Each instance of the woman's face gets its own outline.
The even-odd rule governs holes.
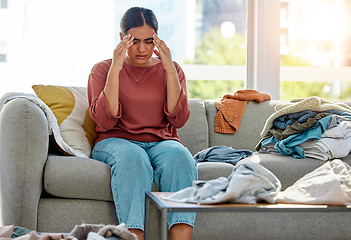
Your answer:
[[[154,28],[148,25],[132,28],[126,33],[132,35],[130,36],[134,37],[133,44],[128,50],[127,53],[129,58],[128,61],[131,64],[135,66],[147,66],[149,63],[149,59],[152,57],[155,45],[154,46],[153,39],[153,35],[155,32]]]

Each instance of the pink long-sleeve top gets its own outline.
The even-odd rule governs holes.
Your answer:
[[[138,77],[141,75],[145,68],[143,67],[130,66],[132,71],[125,62],[119,76],[119,113],[115,116],[110,112],[107,100],[103,91],[106,81],[108,72],[112,62],[112,58],[98,63],[94,66],[89,76],[88,87],[88,98],[91,116],[97,125],[96,130],[98,134],[96,141],[97,142],[110,137],[115,137],[144,142],[156,142],[164,140],[173,140],[180,141],[177,131],[177,128],[183,127],[190,115],[190,109],[186,92],[186,79],[184,73],[179,65],[174,62],[182,90],[176,107],[172,114],[167,112],[167,81],[166,74],[161,62],[146,69],[138,83],[137,83],[133,73]]]

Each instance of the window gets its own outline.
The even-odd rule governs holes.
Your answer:
[[[0,0],[0,8],[8,8],[8,0]]]
[[[158,18],[159,24],[159,35],[167,44],[172,51],[172,55],[173,59],[182,65],[187,77],[187,84],[189,97],[194,98],[209,99],[218,98],[227,93],[232,93],[239,89],[244,88],[246,79],[246,64],[247,0],[195,0],[167,1],[163,0],[143,1],[115,0],[116,13],[115,22],[118,23],[126,9],[133,6],[144,6],[153,10]],[[119,34],[119,28],[116,28],[116,37]],[[116,38],[116,44],[120,40]]]
[[[87,78],[92,66],[98,61],[112,57],[113,50],[119,41],[119,22],[123,13],[131,6],[145,6],[155,11],[160,24],[159,35],[168,45],[172,51],[173,59],[181,64],[187,76],[189,96],[193,98],[213,99],[246,87],[270,93],[273,99],[287,99],[316,95],[334,100],[351,100],[351,5],[350,1],[336,0],[183,0],[176,1],[170,0],[119,0],[98,2],[82,0],[71,1],[67,0],[55,1],[38,0],[20,1],[9,8],[7,0],[0,0],[1,8],[6,8],[6,14],[0,14],[0,52],[1,56],[0,77],[5,84],[0,90],[0,96],[9,91],[18,91],[31,92],[31,84],[53,84],[86,86]],[[11,22],[11,27],[1,23]],[[5,49],[1,43],[6,43]]]
[[[0,41],[0,63],[8,62],[7,61],[7,53],[6,55],[7,49],[7,45],[5,41]]]
[[[202,0],[196,0],[196,26],[195,47],[193,51],[193,58],[185,61],[189,65],[183,67],[190,73],[188,77],[188,90],[189,96],[195,98],[210,99],[219,98],[227,93],[233,93],[238,90],[244,88],[246,80],[247,28],[247,0],[228,0],[224,1]]]
[[[0,52],[0,64],[2,62],[6,62],[7,60],[7,55],[5,54],[1,54]]]
[[[0,23],[0,42],[7,42],[6,52],[0,51],[5,54],[6,64],[0,64],[0,78],[7,84],[1,88],[0,96],[8,91],[31,92],[32,84],[53,84],[86,86],[88,75],[93,65],[97,62],[111,57],[114,49],[119,40],[119,23],[123,13],[131,6],[144,6],[153,10],[159,21],[159,36],[165,41],[172,51],[172,56],[174,60],[181,64],[187,76],[189,97],[196,98],[219,98],[226,93],[232,93],[237,90],[245,87],[246,81],[247,23],[247,0],[181,0],[177,1],[169,0],[138,0],[132,1],[126,0],[100,1],[98,5],[93,1],[77,0],[73,1],[65,0],[57,1],[33,0],[16,2],[5,14],[0,14],[0,22],[11,22],[11,28]],[[7,0],[0,0],[1,6],[7,7]]]
[[[281,0],[281,23],[280,27],[281,31],[280,43],[281,63],[281,85],[280,94],[282,99],[301,98],[307,97],[315,95],[332,100],[351,100],[351,94],[351,32],[350,28],[351,24],[351,1],[317,0]]]

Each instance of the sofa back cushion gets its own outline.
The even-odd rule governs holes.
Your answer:
[[[236,133],[232,134],[216,133],[214,128],[215,124],[215,117],[218,111],[214,103],[216,100],[206,100],[205,103],[207,118],[208,122],[209,136],[209,146],[220,146],[220,145],[233,147],[233,148],[238,150],[243,149],[248,149],[253,151],[261,138],[260,134],[264,126],[267,119],[274,111],[274,106],[279,102],[276,100],[267,101],[260,103],[249,101],[247,104],[241,120],[240,124]]]
[[[208,125],[206,117],[206,113],[204,103],[202,100],[196,99],[189,99],[189,103],[191,112],[190,117],[186,124],[182,128],[178,129],[178,133],[181,141],[185,144],[193,155],[202,150],[208,148],[209,145],[208,140]]]
[[[59,129],[59,132],[54,133],[54,145],[59,148],[61,153],[71,155],[80,153],[87,157],[90,157],[92,148],[97,135],[95,129],[96,124],[90,117],[88,100],[87,97],[87,89],[84,87],[60,86],[52,85],[33,85],[32,87],[36,94],[50,109],[56,118]],[[77,152],[73,153],[66,148],[64,143]]]

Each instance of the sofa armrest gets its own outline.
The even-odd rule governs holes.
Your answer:
[[[37,105],[30,101],[23,98],[17,98],[6,103],[0,112],[0,186],[1,214],[2,224],[7,225],[12,224],[34,230],[37,228],[37,215],[39,199],[42,191],[43,181],[43,169],[48,156],[49,135],[48,126],[45,114]]]

